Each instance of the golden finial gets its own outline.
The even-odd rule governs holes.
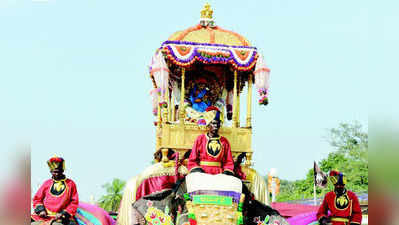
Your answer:
[[[215,23],[213,19],[213,11],[209,3],[206,3],[201,11],[201,15],[200,24],[205,27],[215,27]]]
[[[211,8],[211,7],[209,3],[206,3],[203,9],[202,11],[201,9],[201,19],[212,19],[213,11]]]

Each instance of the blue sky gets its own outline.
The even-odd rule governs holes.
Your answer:
[[[97,199],[105,192],[100,186],[114,178],[128,179],[139,173],[150,164],[155,144],[155,137],[149,92],[153,85],[148,76],[147,66],[156,48],[174,32],[197,24],[204,1],[118,1],[36,0],[30,1],[4,0],[0,3],[0,63],[0,99],[3,106],[0,112],[0,148],[12,149],[17,143],[31,143],[32,157],[32,191],[36,191],[38,185],[50,176],[45,161],[54,154],[63,156],[67,162],[67,175],[76,181],[82,200],[88,201],[91,194]],[[364,1],[326,1],[314,0],[302,1],[274,0],[246,2],[242,1],[210,0],[217,25],[244,35],[264,56],[271,70],[270,104],[266,107],[253,106],[253,141],[255,168],[263,175],[271,168],[277,168],[280,178],[293,180],[303,178],[313,162],[322,159],[332,150],[324,138],[327,134],[327,129],[335,127],[341,122],[359,121],[367,129],[370,104],[370,78],[385,69],[375,66],[382,60],[371,58],[378,54],[390,54],[390,44],[397,43],[397,31],[389,30],[396,18],[393,9],[383,12],[370,11],[371,4]],[[371,19],[383,14],[383,27]],[[370,45],[373,40],[384,40],[377,45]],[[2,167],[12,167],[5,159]],[[379,34],[371,31],[371,27],[379,29]],[[7,156],[12,157],[13,153],[8,152]]]

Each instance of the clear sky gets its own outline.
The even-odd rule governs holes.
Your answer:
[[[0,101],[3,107],[0,113],[0,147],[11,149],[18,143],[31,143],[32,157],[32,192],[36,191],[40,183],[50,177],[46,163],[47,159],[55,154],[65,157],[67,166],[66,174],[76,182],[82,200],[88,201],[92,194],[97,199],[105,192],[100,186],[116,177],[126,180],[139,173],[150,164],[155,145],[155,136],[149,91],[153,88],[146,68],[156,48],[174,32],[197,24],[204,1],[165,1],[33,0],[29,1],[1,0],[0,5]],[[265,107],[253,106],[253,142],[255,167],[262,176],[271,168],[277,168],[280,177],[288,180],[302,179],[314,161],[322,159],[332,150],[324,138],[327,134],[327,129],[335,127],[341,122],[357,120],[367,128],[370,96],[370,77],[378,72],[370,56],[388,51],[388,45],[381,43],[380,47],[369,45],[371,39],[380,39],[369,28],[376,25],[372,22],[371,4],[364,1],[324,1],[316,0],[296,1],[290,0],[242,1],[212,0],[211,3],[217,25],[244,35],[264,56],[271,70],[270,104]],[[384,13],[384,27],[377,27],[388,43],[397,43],[396,32],[387,29],[395,24],[391,21],[397,18],[391,9]],[[2,167],[12,167],[7,160],[3,160]],[[3,159],[14,155],[8,152]]]

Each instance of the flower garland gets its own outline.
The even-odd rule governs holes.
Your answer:
[[[169,44],[182,44],[186,45],[203,46],[221,47],[232,48],[237,48],[248,49],[252,49],[256,50],[258,48],[251,46],[245,46],[239,45],[241,46],[231,45],[220,44],[212,43],[202,43],[186,41],[173,41],[169,40],[162,43],[162,46]]]
[[[230,57],[230,53],[228,52],[216,51],[218,52],[210,52],[204,51],[198,50],[200,51],[197,51],[202,57],[211,58],[215,57],[220,58],[228,58]]]
[[[259,100],[258,101],[259,105],[267,105],[269,103],[268,94],[268,90],[264,88],[262,88],[258,90],[258,92],[260,96]]]
[[[247,50],[252,51],[252,55],[248,55],[247,60],[240,62],[241,59],[237,58],[234,54],[232,49],[228,48],[224,49],[210,49],[208,51],[202,47],[193,49],[191,55],[183,59],[176,54],[171,45],[163,45],[161,48],[168,59],[175,64],[182,67],[187,67],[191,65],[196,61],[201,62],[205,64],[230,64],[236,69],[240,71],[248,71],[252,69],[255,65],[258,58],[258,54],[255,48]],[[243,50],[240,51],[243,52]]]

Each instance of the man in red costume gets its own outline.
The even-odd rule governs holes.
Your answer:
[[[335,171],[331,171],[329,176],[330,180],[334,185],[334,191],[327,193],[318,211],[317,216],[320,225],[325,225],[330,222],[334,225],[350,225],[361,224],[362,214],[359,202],[356,194],[350,191],[346,190],[345,186],[346,182],[346,177],[342,173]],[[328,211],[330,211],[332,215],[328,216]]]
[[[208,126],[209,129],[207,133],[198,136],[193,146],[188,162],[188,170],[191,172],[203,172],[211,174],[216,174],[223,173],[229,175],[234,175],[234,162],[232,156],[231,149],[230,145],[228,141],[225,137],[219,135],[219,130],[221,126],[222,116],[219,109],[215,107],[211,106],[206,110],[207,112],[215,110],[215,117],[209,121]]]
[[[52,179],[47,180],[38,190],[33,199],[34,214],[30,215],[33,221],[31,225],[75,225],[74,216],[77,210],[79,201],[76,185],[73,181],[65,177],[64,173],[65,167],[65,162],[63,158],[57,157],[55,156],[47,161],[50,171],[52,175]]]

